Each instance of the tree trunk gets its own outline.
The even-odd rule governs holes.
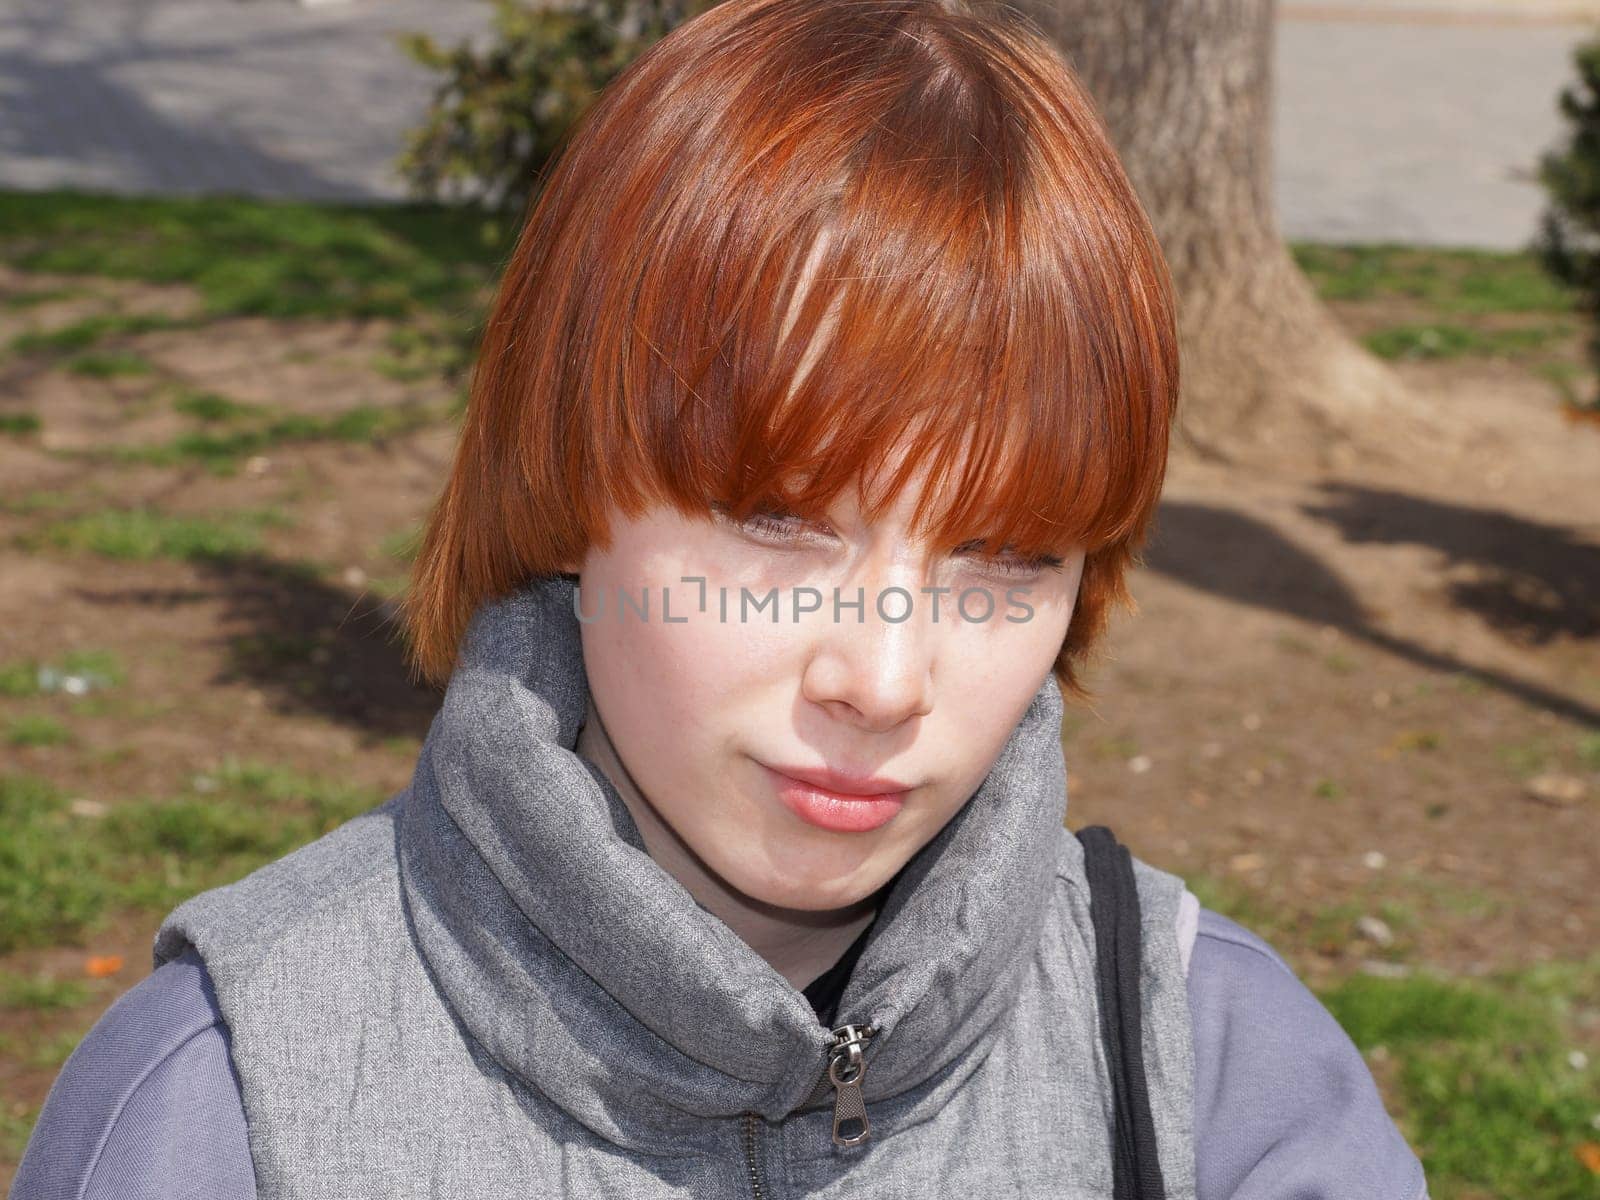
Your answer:
[[[1275,17],[1273,0],[1015,0],[1018,6],[1055,40],[1096,101],[1169,260],[1178,294],[1182,377],[1177,443],[1224,462],[1275,457],[1336,467],[1373,453],[1396,459],[1439,431],[1392,371],[1343,332],[1291,258],[1276,227],[1272,183],[1272,64]]]

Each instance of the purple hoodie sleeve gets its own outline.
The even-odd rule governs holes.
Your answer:
[[[1192,908],[1179,922],[1193,930],[1187,993],[1195,1032],[1197,1200],[1427,1200],[1422,1167],[1386,1112],[1365,1062],[1344,1031],[1266,942],[1218,913]],[[193,1197],[209,1200],[254,1200],[256,1193],[237,1078],[232,1069],[226,1030],[203,966],[192,950],[140,982],[107,1011],[67,1062],[47,1099],[12,1189],[11,1200],[150,1200]]]
[[[1198,1200],[1356,1200],[1427,1200],[1423,1166],[1389,1116],[1361,1052],[1330,1013],[1268,943],[1239,924],[1202,908],[1190,963],[1188,990],[1195,1045],[1196,1166]]]
[[[232,1066],[227,1028],[216,1007],[215,994],[200,958],[192,950],[141,980],[112,1005],[69,1057],[48,1095],[9,1194],[15,1200],[255,1200],[256,1190],[238,1082]]]

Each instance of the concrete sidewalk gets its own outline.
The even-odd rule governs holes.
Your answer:
[[[397,197],[403,190],[391,167],[405,131],[420,119],[430,96],[432,75],[409,60],[392,40],[396,30],[423,29],[452,41],[488,28],[489,7],[474,0],[362,0],[309,8],[282,0],[5,0],[0,21],[0,186],[15,188],[70,186],[130,193],[186,194],[222,191],[280,197],[371,199]]]
[[[321,199],[396,199],[404,194],[392,161],[428,104],[433,79],[393,45],[396,30],[425,29],[448,42],[486,32],[491,8],[481,0],[355,0],[310,8],[285,0],[5,0],[0,19],[0,188],[76,187],[134,193],[228,192]],[[1543,196],[1530,179],[1539,151],[1560,136],[1555,94],[1570,75],[1570,49],[1596,26],[1582,14],[1600,9],[1598,0],[1281,0],[1276,63],[1276,172],[1279,217],[1288,237],[1322,240],[1387,240],[1500,247],[1520,246],[1534,231]]]
[[[1431,24],[1447,23],[1513,25],[1540,24],[1600,24],[1600,0],[1277,0],[1280,16],[1288,19],[1305,18],[1336,20],[1366,20],[1398,23]]]
[[[1595,29],[1584,21],[1534,19],[1541,6],[1514,0],[1483,1],[1474,15],[1468,2],[1449,6],[1452,20],[1435,20],[1418,10],[1429,0],[1366,0],[1365,7],[1384,17],[1330,16],[1322,5],[1283,0],[1278,27],[1275,120],[1276,192],[1280,225],[1290,238],[1335,241],[1388,241],[1501,248],[1522,246],[1535,232],[1545,198],[1534,177],[1540,151],[1559,143],[1564,131],[1557,94],[1572,78],[1571,51]]]

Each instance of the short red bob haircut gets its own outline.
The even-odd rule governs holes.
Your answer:
[[[400,614],[413,673],[443,686],[475,608],[609,544],[609,512],[638,516],[657,503],[704,515],[721,503],[740,518],[770,506],[818,516],[853,482],[866,520],[875,520],[920,468],[931,472],[912,523],[936,555],[975,539],[989,552],[1087,553],[1076,609],[1052,671],[1069,697],[1091,699],[1075,671],[1104,630],[1113,600],[1137,610],[1123,578],[1151,523],[1164,477],[1179,380],[1174,305],[1168,265],[1090,98],[1051,42],[1017,10],[976,0],[724,0],[681,25],[635,60],[594,101],[543,175],[484,329],[453,470],[427,523]],[[875,477],[897,447],[905,457],[881,489]]]

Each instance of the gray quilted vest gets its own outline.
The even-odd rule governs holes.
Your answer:
[[[260,1200],[542,1196],[775,1200],[790,1197],[1111,1197],[1116,1121],[1096,987],[1096,951],[1082,845],[1066,828],[1060,689],[1047,677],[979,791],[899,875],[839,1001],[836,1029],[822,1027],[806,998],[650,858],[626,807],[602,772],[573,751],[588,700],[571,582],[546,578],[478,610],[409,785],[369,812],[232,884],[194,896],[167,915],[154,942],[157,966],[193,945],[204,959],[232,1037]],[[1183,881],[1134,859],[1142,942],[1137,968],[1150,1121],[1167,1198],[1194,1198],[1193,1050],[1176,919]]]

